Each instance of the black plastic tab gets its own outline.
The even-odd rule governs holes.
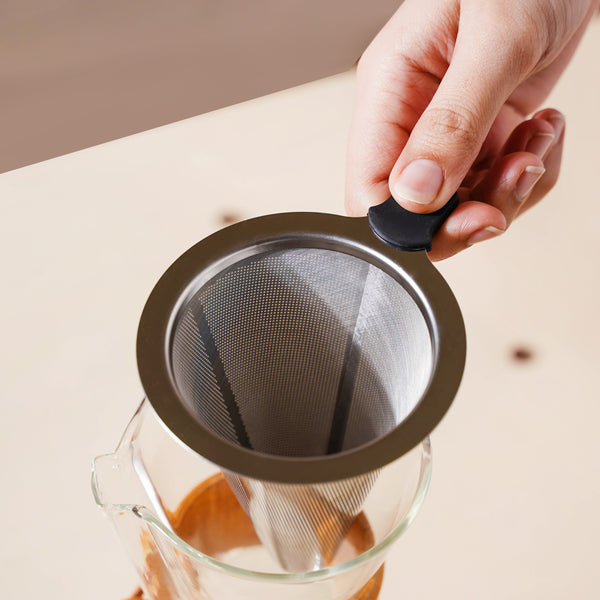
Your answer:
[[[384,203],[371,207],[368,212],[368,219],[370,227],[377,237],[390,246],[407,251],[431,250],[433,236],[456,207],[459,201],[457,193],[455,193],[444,207],[434,212],[427,214],[419,214],[408,211],[398,204],[393,197],[388,198]]]

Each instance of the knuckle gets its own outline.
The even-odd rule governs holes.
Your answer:
[[[536,43],[530,36],[521,43],[513,45],[509,44],[503,51],[505,64],[509,65],[513,73],[522,75],[529,74],[539,61],[542,54],[541,45]]]
[[[558,7],[551,7],[549,2],[539,2],[524,6],[517,18],[513,16],[508,34],[519,43],[498,45],[506,59],[521,73],[529,73],[541,63],[551,54],[557,40],[562,39],[566,33],[563,25],[568,22],[568,16]]]
[[[579,9],[576,2],[541,2],[538,6],[538,11],[532,16],[532,20],[535,20],[536,29],[540,34],[548,47],[555,45],[558,40],[563,40],[568,34],[569,26],[574,20]]]
[[[432,142],[439,144],[440,139],[444,139],[444,145],[449,145],[478,150],[480,142],[479,125],[479,120],[474,112],[463,106],[459,108],[454,108],[447,106],[440,107],[432,107],[428,109],[427,130],[425,134]]]

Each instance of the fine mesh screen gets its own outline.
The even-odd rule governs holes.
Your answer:
[[[427,386],[432,366],[432,345],[427,324],[417,304],[403,286],[375,266],[348,254],[324,249],[304,248],[258,254],[233,265],[208,281],[184,306],[174,329],[171,359],[174,377],[182,399],[190,413],[205,426],[225,439],[260,453],[299,457],[331,454],[361,446],[389,432],[411,412]],[[285,568],[297,571],[323,566],[330,558],[360,509],[376,476],[376,472],[347,480],[317,485],[281,485],[249,479],[240,474],[228,474],[229,483],[253,521],[262,542],[276,554]]]

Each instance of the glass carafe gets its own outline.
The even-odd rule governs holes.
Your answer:
[[[286,572],[258,539],[250,522],[230,491],[219,467],[190,450],[171,434],[158,418],[147,401],[143,401],[128,426],[115,452],[98,457],[93,461],[92,488],[96,503],[110,519],[138,572],[145,595],[150,600],[305,600],[375,600],[379,591],[386,552],[413,521],[425,497],[430,478],[431,464],[430,446],[428,438],[400,458],[382,469],[350,531],[326,567],[299,573]]]

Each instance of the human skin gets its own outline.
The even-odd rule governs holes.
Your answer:
[[[492,238],[507,230],[513,219],[543,198],[558,179],[565,132],[565,118],[556,108],[539,109],[571,59],[598,4],[598,0],[406,0],[365,51],[358,64],[356,99],[347,156],[346,211],[353,216],[365,215],[370,206],[383,202],[391,194],[404,208],[417,213],[429,213],[441,208],[458,189],[460,202],[435,237],[430,255],[433,261],[449,257],[479,241]]]

